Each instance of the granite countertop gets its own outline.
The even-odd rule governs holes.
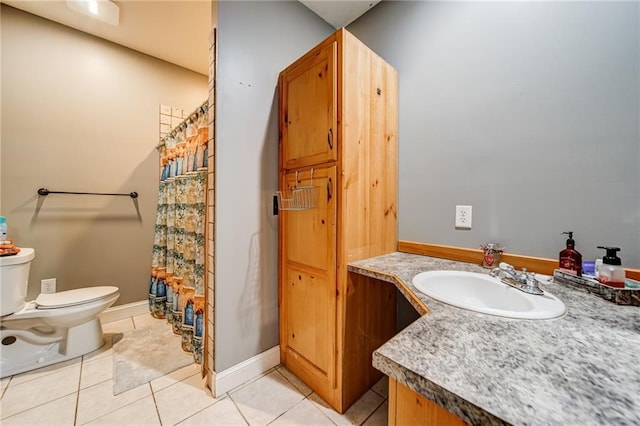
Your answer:
[[[568,313],[554,320],[518,320],[477,313],[442,303],[419,292],[412,284],[412,279],[418,272],[441,269],[489,272],[478,265],[397,252],[348,264],[348,270],[395,284],[422,316],[373,353],[374,367],[472,424],[559,425],[640,425],[640,307],[619,306],[593,295],[555,283],[540,286],[555,295],[565,303]]]

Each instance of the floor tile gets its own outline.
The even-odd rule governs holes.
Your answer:
[[[388,399],[388,376],[385,375],[385,376],[376,383],[371,389],[379,395],[386,399]]]
[[[105,333],[104,336],[105,340],[105,344],[101,347],[94,351],[87,354],[83,356],[83,361],[93,360],[112,355],[113,353],[113,340],[114,334],[110,333]],[[117,334],[120,336],[120,333]]]
[[[0,410],[2,418],[8,417],[20,412],[37,407],[46,403],[78,391],[80,374],[80,363],[76,363],[75,365],[19,384],[14,384],[13,380],[10,382],[0,403]]]
[[[113,378],[113,356],[108,356],[106,357],[102,357],[83,362],[80,383],[80,389],[84,389]]]
[[[321,411],[335,423],[338,425],[360,425],[381,405],[384,399],[373,391],[369,390],[342,415],[339,414],[330,407],[317,394],[313,393],[309,398]]]
[[[386,401],[364,422],[363,426],[386,426],[388,423],[388,401]]]
[[[293,384],[295,388],[299,390],[305,397],[310,395],[314,391],[310,388],[296,376],[285,367],[280,365],[276,370],[283,375],[287,380]]]
[[[200,369],[200,365],[196,364],[191,364],[159,378],[155,379],[150,382],[152,390],[155,393],[160,390],[179,382],[189,377],[196,375],[201,375]]]
[[[73,393],[10,417],[2,419],[2,426],[9,426],[26,425],[33,426],[41,425],[54,426],[73,426],[76,409],[77,393]]]
[[[77,357],[69,360],[37,369],[18,374],[13,377],[11,384],[15,385],[28,382],[29,381],[43,377],[49,374],[55,373],[70,367],[79,366],[81,362],[81,357]]]
[[[335,424],[327,417],[311,402],[306,398],[279,417],[269,425],[278,426],[312,425],[315,426],[332,426]]]
[[[80,390],[78,404],[76,424],[80,425],[95,419],[132,403],[150,395],[151,393],[150,387],[147,383],[130,390],[114,396],[113,393],[113,380],[108,380],[94,386]]]
[[[272,421],[301,401],[304,397],[284,376],[276,371],[272,371],[271,373],[248,385],[230,393],[231,397],[249,424],[253,426],[265,425]]]
[[[213,426],[248,425],[244,419],[233,402],[228,396],[213,405],[199,412],[179,423],[180,426]]]
[[[215,403],[217,400],[211,396],[210,392],[204,385],[204,380],[198,375],[194,375],[182,381],[165,388],[154,394],[161,421],[163,425],[173,425],[185,419]]]
[[[133,321],[131,317],[124,319],[107,323],[102,325],[103,333],[109,333],[113,334],[117,333],[121,333],[125,331],[135,329]]]
[[[102,425],[106,426],[121,425],[134,425],[138,426],[147,425],[159,425],[161,424],[158,416],[153,396],[149,396],[125,406],[109,413],[90,422],[85,425]]]
[[[133,317],[133,322],[136,329],[142,328],[161,323],[168,325],[166,319],[158,319],[154,317],[147,313],[147,314],[138,315]]]

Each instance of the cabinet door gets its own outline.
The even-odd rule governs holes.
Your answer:
[[[281,270],[280,274],[281,314],[281,340],[282,362],[321,395],[335,386],[336,309],[336,238],[335,167],[314,170],[313,184],[316,188],[317,207],[306,210],[280,212]],[[284,175],[281,182],[281,189],[312,184],[310,170],[298,174],[292,173]]]
[[[337,45],[334,41],[306,60],[287,69],[282,75],[280,82],[281,115],[280,122],[282,145],[282,168],[289,169],[323,163],[336,159],[336,102],[337,92],[336,65]]]

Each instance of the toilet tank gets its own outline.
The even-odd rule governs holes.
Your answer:
[[[24,306],[27,292],[29,275],[31,262],[35,256],[34,248],[21,248],[21,251],[17,255],[4,256],[0,256],[0,316],[11,314],[19,310]]]

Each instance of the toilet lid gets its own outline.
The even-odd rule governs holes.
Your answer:
[[[26,263],[34,259],[35,253],[33,248],[20,248],[20,252],[14,255],[4,256],[0,256],[0,266],[7,266]]]
[[[49,309],[67,307],[90,302],[106,298],[115,294],[119,291],[118,287],[112,286],[97,286],[71,290],[48,294],[40,294],[35,300],[36,309]]]

